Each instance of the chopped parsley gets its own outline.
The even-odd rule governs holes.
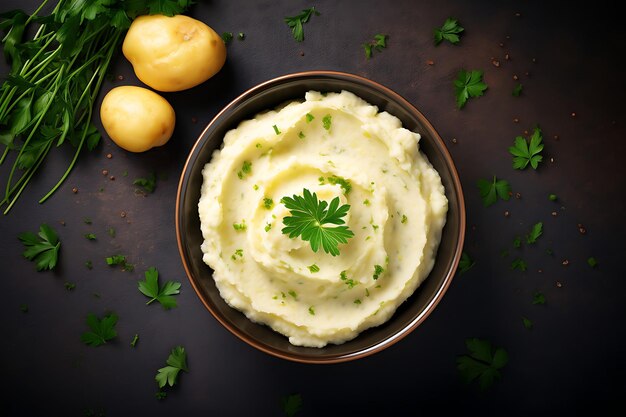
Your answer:
[[[64,284],[64,288],[65,286],[66,290],[71,291],[75,289],[76,285],[77,284],[67,281]]]
[[[234,230],[239,231],[245,231],[247,228],[247,226],[244,218],[241,223],[233,223],[233,226]]]
[[[97,239],[95,234],[93,233],[88,233],[84,235],[85,238],[89,240],[95,240]]]
[[[384,34],[377,34],[374,36],[374,40],[367,43],[362,44],[365,53],[366,59],[370,59],[373,55],[374,51],[380,52],[387,47],[387,41],[388,35]]]
[[[483,72],[478,70],[473,70],[468,72],[463,69],[458,73],[457,79],[454,82],[456,94],[457,108],[462,109],[465,105],[468,99],[482,96],[488,87],[483,81]]]
[[[272,226],[272,224],[270,223],[266,223],[265,229],[264,227],[265,232],[269,232],[271,230]]]
[[[323,126],[324,129],[328,131],[329,130],[330,130],[332,123],[332,116],[329,114],[328,114],[324,116],[322,120]]]
[[[495,203],[499,198],[503,200],[508,201],[510,197],[511,188],[509,184],[506,180],[498,180],[494,175],[492,182],[490,182],[481,178],[477,183],[483,203],[484,207],[487,207]]]
[[[303,24],[307,23],[310,19],[313,14],[318,16],[321,14],[313,7],[306,9],[302,10],[300,14],[293,16],[284,18],[285,23],[291,28],[294,39],[298,42],[302,42],[304,39],[304,35]]]
[[[544,147],[542,143],[542,134],[541,129],[537,127],[534,131],[529,142],[521,136],[516,136],[513,146],[508,149],[513,157],[513,168],[521,170],[525,169],[530,164],[533,169],[537,169],[539,163],[543,160],[543,156],[540,154]]]
[[[289,289],[288,294],[291,296],[295,299],[297,300],[297,293],[295,291],[291,290],[290,291]]]
[[[377,280],[384,271],[384,268],[380,265],[376,264],[375,266],[374,264],[374,270],[373,279],[376,280]]]
[[[404,214],[403,214],[401,219],[401,223],[403,224],[407,223],[408,219],[408,217]]]
[[[280,135],[281,133],[281,132],[277,126],[278,125],[274,125],[272,126],[274,131],[276,135]]]
[[[521,94],[523,90],[523,86],[520,82],[512,91],[512,95],[515,97],[519,97]]]
[[[265,197],[263,200],[263,202],[264,208],[269,210],[273,208],[274,204],[273,200],[274,199]]]
[[[315,118],[311,113],[307,113],[306,116],[306,122],[309,123],[315,119]]]
[[[338,244],[347,242],[354,234],[345,224],[344,218],[351,206],[346,204],[340,206],[339,196],[335,198],[329,203],[323,200],[318,201],[316,193],[312,193],[305,188],[302,196],[296,195],[289,197],[285,196],[280,201],[289,210],[291,215],[283,217],[283,223],[285,227],[281,230],[283,234],[288,234],[291,239],[300,236],[302,240],[310,242],[312,251],[317,252],[321,246],[325,253],[329,253],[333,256],[339,255]],[[329,227],[324,224],[338,225],[335,227]]]
[[[348,195],[350,192],[352,188],[350,181],[338,176],[332,176],[327,178],[328,182],[332,185],[340,185],[340,186],[344,191],[344,195]]]
[[[223,33],[222,33],[221,37],[224,43],[227,44],[231,42],[233,38],[233,33],[231,32],[225,32]]]
[[[298,134],[298,136],[300,139],[304,139],[306,136],[301,130]]]
[[[135,334],[132,339],[130,343],[130,346],[134,348],[137,344],[139,339],[139,335],[137,334]]]
[[[370,204],[370,203],[369,199],[365,199],[363,202],[364,205],[369,206]]]
[[[355,299],[354,301],[354,305],[355,304],[359,305],[363,302],[359,299]]]
[[[553,202],[557,200],[558,198],[556,194],[549,194],[548,199]]]
[[[320,271],[319,265],[313,264],[307,267],[311,273],[316,273]]]
[[[466,346],[470,354],[457,357],[457,369],[462,379],[468,384],[477,379],[481,389],[484,390],[492,386],[493,381],[500,378],[500,370],[508,363],[508,353],[502,348],[494,349],[489,341],[475,338],[466,340]]]
[[[533,326],[533,322],[529,319],[523,316],[522,317],[522,321],[525,328],[530,330]]]
[[[37,235],[31,232],[19,233],[18,238],[26,248],[22,255],[27,259],[35,262],[37,271],[41,271],[46,269],[51,270],[55,268],[57,264],[61,243],[56,233],[51,227],[46,224],[41,224]]]
[[[242,179],[251,173],[252,162],[248,161],[244,161],[241,169],[237,174],[239,179]]]
[[[245,33],[241,32],[239,32],[238,35],[238,39],[240,40],[244,40],[246,36]]]
[[[116,236],[116,232],[114,228],[113,227],[109,227],[108,232],[109,236],[114,238]]]
[[[302,399],[300,394],[293,394],[282,398],[281,403],[284,413],[289,417],[293,417],[301,409],[302,403]]]
[[[123,271],[127,271],[132,272],[134,269],[134,265],[126,262],[126,256],[122,255],[113,255],[113,256],[105,258],[107,265],[112,266],[119,265],[121,266]]]
[[[592,268],[593,268],[597,267],[598,263],[595,257],[589,257],[587,260],[587,264]]]
[[[309,314],[311,315],[315,315],[315,313],[314,306],[310,306],[308,309]]]
[[[89,270],[93,269],[93,264],[91,260],[87,260],[85,263],[85,265]]]
[[[460,42],[460,35],[464,30],[464,28],[460,26],[458,20],[452,18],[448,18],[440,28],[434,28],[434,42],[436,46],[440,44],[443,40],[447,40],[452,44],[456,44]]]
[[[515,258],[511,263],[511,269],[514,270],[519,270],[523,272],[527,270],[527,265],[525,261],[520,258]]]
[[[232,260],[237,260],[237,258],[243,259],[243,249],[236,249],[232,256],[231,257]]]

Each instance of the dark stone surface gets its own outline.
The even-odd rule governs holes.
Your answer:
[[[0,219],[0,266],[5,300],[0,307],[3,319],[1,415],[84,415],[85,410],[104,411],[107,416],[156,415],[282,416],[281,397],[299,392],[304,404],[297,416],[392,415],[588,415],[623,415],[626,411],[624,374],[626,370],[624,326],[626,285],[623,272],[626,175],[622,160],[626,147],[622,100],[626,85],[622,65],[625,38],[613,3],[599,1],[580,9],[570,3],[414,1],[324,1],[297,4],[290,1],[213,1],[197,3],[189,13],[218,31],[245,32],[247,39],[229,44],[227,64],[215,78],[189,91],[163,94],[178,112],[175,135],[165,147],[142,154],[125,153],[105,138],[98,150],[84,154],[64,186],[44,206],[36,203],[62,172],[69,156],[61,152],[51,158],[10,214]],[[279,75],[309,69],[339,70],[366,76],[398,92],[423,112],[443,137],[454,158],[464,186],[468,219],[466,250],[477,263],[469,272],[456,277],[440,304],[426,322],[399,343],[366,359],[336,365],[304,365],[280,360],[249,347],[221,327],[204,308],[187,281],[178,254],[174,230],[176,184],[186,156],[202,129],[224,105],[253,85]],[[465,338],[483,337],[508,350],[510,359],[499,380],[485,394],[460,382],[455,366],[455,356],[465,353]],[[36,273],[33,264],[22,258],[18,233],[35,230],[45,221],[57,230],[63,243],[59,267],[53,272]],[[177,309],[165,311],[155,304],[147,307],[135,284],[149,266],[157,266],[163,279],[183,282]],[[544,129],[544,162],[537,171],[513,171],[507,150],[516,136],[538,124]],[[154,375],[174,345],[186,346],[190,369],[162,403],[155,399]],[[103,314],[108,310],[120,315],[117,340],[94,349],[79,342],[87,313]],[[484,70],[489,90],[460,111],[455,108],[452,81],[460,68]],[[508,180],[521,197],[483,208],[475,182],[495,175]],[[460,45],[433,47],[432,30],[450,16],[456,16],[466,29]],[[305,26],[305,42],[296,44],[282,18],[314,5],[322,12]],[[536,245],[513,250],[512,239],[525,234],[536,221],[544,221],[544,233]],[[132,180],[153,170],[159,174],[158,190],[148,196],[136,195]],[[128,63],[120,54],[112,71],[125,79],[105,84],[103,93],[115,85],[138,84]],[[366,61],[361,45],[378,33],[389,34],[389,47]],[[123,252],[136,267],[132,274],[107,267],[104,257]],[[35,1],[3,0],[0,12],[17,7],[34,8]],[[509,269],[512,258],[519,255],[529,263],[525,273]],[[516,74],[524,85],[522,97],[511,97]],[[539,306],[531,303],[534,291],[545,293],[547,304]],[[522,315],[535,323],[531,331],[522,326]],[[128,347],[134,333],[141,335],[136,349]],[[599,266],[592,270],[585,261],[595,255]],[[90,243],[82,236],[93,231],[99,239]],[[76,282],[74,291],[65,290],[64,281]],[[554,204],[547,199],[550,192],[560,197]],[[6,179],[7,166],[0,166],[0,178]],[[106,234],[109,226],[117,230],[114,239]],[[93,260],[94,270],[85,269],[86,260]],[[584,235],[577,229],[580,222],[587,229]],[[105,168],[115,181],[101,174]],[[508,248],[508,259],[499,255]],[[19,310],[25,302],[28,314]]]

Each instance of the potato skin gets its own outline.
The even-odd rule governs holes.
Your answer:
[[[170,92],[188,89],[204,82],[220,71],[226,61],[226,47],[220,36],[211,28],[202,22],[187,16],[179,15],[169,17],[161,15],[138,16],[132,23],[124,39],[122,50],[125,57],[130,61],[137,76],[142,82],[158,91]]]
[[[121,86],[111,89],[104,98],[100,110],[101,122],[106,132],[116,144],[127,151],[136,152],[143,152],[157,146],[161,146],[168,142],[172,135],[175,125],[175,112],[171,105],[160,95],[143,87],[131,86]]]

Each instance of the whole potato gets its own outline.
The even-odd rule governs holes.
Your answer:
[[[104,98],[100,110],[101,121],[106,132],[117,145],[126,150],[133,152],[144,152],[154,147],[164,145],[171,138],[175,125],[175,113],[171,105],[160,95],[143,87],[129,86],[120,86],[109,91]]]
[[[200,84],[219,72],[226,60],[226,47],[220,36],[212,29],[202,22],[184,15],[169,17],[161,15],[138,16],[132,23],[123,41],[123,54],[130,61],[137,76],[143,83],[157,90],[169,92],[185,90]]]

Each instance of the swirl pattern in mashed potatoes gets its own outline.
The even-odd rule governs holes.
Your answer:
[[[325,94],[309,91],[303,102],[293,102],[245,121],[225,135],[223,146],[204,168],[199,211],[204,242],[202,248],[204,260],[214,271],[213,277],[221,295],[229,305],[241,311],[252,321],[262,323],[287,336],[293,345],[322,347],[329,343],[339,344],[354,338],[365,329],[384,323],[424,280],[432,268],[446,217],[447,203],[440,177],[419,148],[420,135],[402,127],[400,120],[346,91]],[[333,257],[322,250],[313,252],[309,243],[282,233],[284,217],[291,214],[280,201],[284,196],[301,195],[305,188],[316,193],[320,200],[330,201],[336,197],[351,208],[344,219],[355,236],[339,246],[340,254]]]

